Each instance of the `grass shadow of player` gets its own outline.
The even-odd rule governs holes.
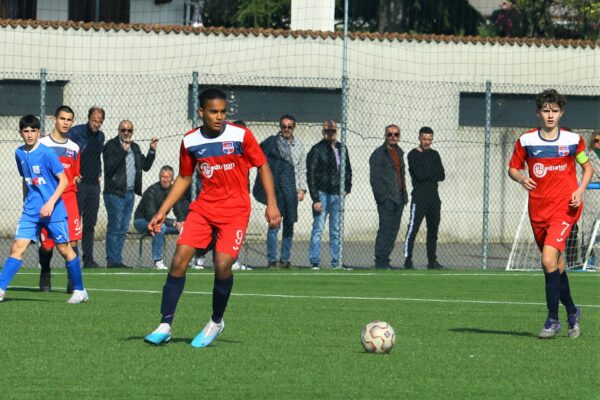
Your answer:
[[[180,338],[171,338],[168,343],[163,344],[168,345],[169,343],[174,344],[178,344],[183,343],[188,345],[192,342],[193,338],[184,338],[178,337]],[[231,343],[235,344],[242,343],[242,341],[234,340],[222,339],[220,338],[215,342],[210,345],[211,347],[220,345],[218,343]],[[143,341],[145,336],[130,336],[121,340],[125,341],[136,341],[138,340]]]
[[[459,328],[452,328],[448,330],[452,332],[463,333],[489,334],[496,335],[505,335],[527,337],[536,337],[536,335],[530,332],[520,332],[501,330],[490,329],[474,328],[465,328],[461,327]]]

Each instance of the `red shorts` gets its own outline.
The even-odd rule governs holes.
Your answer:
[[[565,250],[567,239],[573,227],[578,221],[583,209],[583,204],[576,208],[569,207],[564,210],[558,210],[545,221],[530,221],[537,245],[542,252],[543,246],[547,245],[555,248],[562,252]]]
[[[243,215],[232,217],[219,216],[218,220],[214,217],[208,216],[192,209],[191,208],[177,242],[178,245],[185,245],[199,249],[206,249],[209,245],[213,237],[213,228],[216,232],[216,240],[215,251],[227,254],[236,259],[241,248],[249,221],[249,215]]]
[[[69,236],[69,241],[78,241],[82,239],[82,232],[81,221],[78,206],[76,192],[66,192],[61,197],[66,209],[67,213]],[[48,250],[52,249],[55,245],[54,241],[48,237],[48,234],[45,228],[42,228],[40,234],[40,242],[42,247]]]

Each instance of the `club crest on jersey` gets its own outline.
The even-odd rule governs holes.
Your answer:
[[[38,174],[40,174],[40,166],[36,165],[33,165],[32,168],[33,173]]]
[[[569,146],[563,145],[559,145],[558,150],[558,155],[562,157],[570,155],[569,154]]]
[[[223,153],[226,154],[233,154],[234,150],[234,143],[230,141],[228,141],[222,143]]]
[[[66,149],[66,156],[71,158],[75,156],[75,152],[74,151],[70,149]]]

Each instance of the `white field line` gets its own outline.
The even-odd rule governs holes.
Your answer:
[[[355,296],[335,296],[303,295],[274,294],[264,293],[239,293],[233,292],[231,295],[235,297],[253,297],[272,298],[295,299],[300,299],[337,300],[348,300],[355,301],[359,300],[366,301],[395,301],[404,302],[443,303],[468,304],[503,305],[514,305],[537,306],[544,305],[547,303],[533,302],[492,301],[482,300],[444,299],[419,298],[401,297],[377,297]],[[117,289],[86,288],[87,291],[96,292],[129,293],[152,294],[162,294],[162,290]],[[194,291],[184,291],[188,295],[203,295],[212,296],[212,292]],[[578,304],[578,306],[588,308],[600,308],[599,304],[591,305]],[[39,287],[15,286],[15,288],[28,289],[36,290]]]

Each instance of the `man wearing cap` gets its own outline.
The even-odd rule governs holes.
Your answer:
[[[310,195],[313,202],[313,224],[310,241],[309,258],[313,269],[320,269],[320,243],[326,219],[329,213],[330,251],[332,268],[339,268],[340,230],[340,197],[341,193],[340,182],[341,145],[337,140],[337,125],[333,120],[324,121],[322,132],[324,138],[312,147],[307,157],[307,178]],[[352,172],[348,153],[346,150],[345,165],[345,173],[344,190],[345,194],[350,194],[352,183]]]

